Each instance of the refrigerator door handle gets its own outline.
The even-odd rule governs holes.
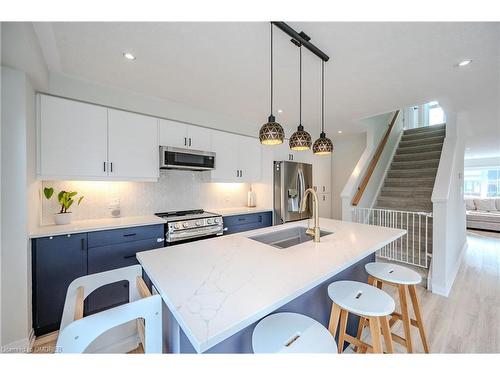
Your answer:
[[[299,203],[298,201],[299,207],[299,212],[301,212],[302,202],[304,197],[305,187],[305,181],[304,174],[302,169],[299,169],[298,172],[298,177],[297,179],[298,183],[298,187]]]

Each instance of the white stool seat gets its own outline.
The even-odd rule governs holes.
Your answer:
[[[377,262],[365,264],[365,268],[368,274],[380,280],[396,284],[407,285],[415,285],[420,283],[422,279],[420,275],[416,272],[406,267],[394,264]]]
[[[341,308],[357,315],[372,317],[386,316],[394,312],[395,306],[394,300],[385,292],[377,288],[367,284],[355,281],[339,281],[333,283],[328,286],[328,294],[332,301]]]
[[[315,320],[304,315],[286,312],[273,314],[266,317],[259,322],[255,328],[252,335],[252,345],[254,353],[337,353],[337,346],[334,339],[325,327]]]

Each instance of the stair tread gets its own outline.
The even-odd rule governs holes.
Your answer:
[[[404,130],[404,134],[410,134],[423,133],[431,131],[446,129],[446,124],[437,124],[439,125],[434,125],[430,126],[422,127],[417,128],[409,129]]]
[[[441,143],[444,141],[445,136],[435,136],[431,137],[427,137],[419,139],[406,140],[402,139],[401,140],[399,144],[399,147],[404,147],[408,145],[420,144],[424,145],[428,144]]]

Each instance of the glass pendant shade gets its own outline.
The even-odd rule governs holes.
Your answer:
[[[263,125],[262,126],[259,132],[259,139],[262,145],[275,145],[283,143],[284,137],[284,131],[281,125],[275,121],[275,117],[272,115],[268,117],[268,122]]]
[[[302,125],[299,125],[296,132],[293,133],[289,140],[289,145],[290,149],[298,151],[309,150],[311,147],[312,141],[311,137],[309,133],[305,131]]]
[[[317,155],[324,155],[331,154],[333,150],[333,145],[332,141],[328,138],[327,138],[325,133],[323,132],[322,132],[319,138],[314,142],[313,147],[313,153]]]

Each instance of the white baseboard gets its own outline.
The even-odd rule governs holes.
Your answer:
[[[444,288],[440,287],[433,286],[432,290],[432,294],[433,293],[446,297],[448,297],[459,270],[461,264],[466,250],[468,246],[467,241],[465,241],[463,245],[461,250],[450,276],[449,280],[451,280]]]

